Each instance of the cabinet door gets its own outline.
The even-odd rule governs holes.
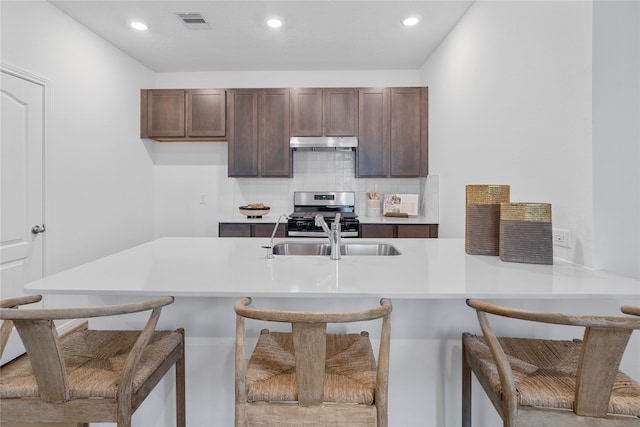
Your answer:
[[[228,164],[228,176],[258,176],[258,90],[229,90],[229,104],[228,109],[229,113]]]
[[[416,88],[392,88],[390,94],[390,154],[390,177],[415,177],[428,175],[428,88],[424,87]]]
[[[392,88],[390,94],[391,112],[390,123],[391,141],[390,164],[390,175],[396,177],[419,177],[421,170],[420,164],[421,146],[421,102],[420,88]]]
[[[356,177],[387,177],[389,168],[389,109],[388,90],[384,88],[368,89],[358,89],[358,148],[356,152]]]
[[[260,91],[259,120],[259,140],[260,176],[269,177],[290,177],[291,173],[290,127],[290,95],[288,89],[265,89]]]
[[[202,89],[198,90],[186,90],[186,135],[192,137],[224,137],[226,134],[226,95],[225,90],[219,89]]]
[[[146,135],[143,129],[143,137],[185,137],[185,94],[184,90],[148,90],[146,93]]]
[[[322,89],[292,88],[291,115],[291,136],[323,136],[323,100]]]
[[[324,107],[324,136],[357,136],[357,103],[356,90],[351,88],[333,88],[331,89],[323,89]]]

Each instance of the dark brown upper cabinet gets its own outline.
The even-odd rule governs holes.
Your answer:
[[[290,89],[261,89],[259,95],[259,144],[258,144],[260,164],[259,172],[261,177],[292,177],[292,156],[290,148]]]
[[[291,117],[291,136],[322,136],[323,132],[322,95],[322,89],[292,88]]]
[[[160,141],[205,141],[226,140],[226,91],[222,89],[195,89],[191,90],[171,89],[141,90],[141,137],[153,139]]]
[[[390,152],[389,143],[389,90],[385,88],[364,88],[358,90],[358,121],[359,125],[358,140],[358,148],[356,152],[356,176],[361,177],[386,177],[389,172],[389,160]]]
[[[322,89],[304,88],[296,88],[291,90],[292,95],[291,108],[291,136],[357,136],[357,93],[355,88],[326,88]]]
[[[358,90],[358,148],[356,156],[356,176],[361,177],[422,177],[428,175],[428,87],[410,87],[408,88],[364,88]]]
[[[412,177],[428,175],[428,88],[422,87],[420,88],[390,88],[390,146],[391,150],[390,163],[390,177]]]
[[[243,176],[254,177],[258,175],[258,91],[252,89],[228,90],[228,114],[229,124],[228,157],[228,175],[241,177]]]
[[[290,131],[290,96],[289,89],[233,89],[228,91],[229,101],[228,109],[229,125],[228,175],[232,177],[290,177],[292,173],[291,160],[291,152],[289,147]]]

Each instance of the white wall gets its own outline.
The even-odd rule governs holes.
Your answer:
[[[640,3],[624,1],[594,2],[593,89],[593,167],[594,189],[594,267],[609,269],[631,277],[640,278]]]
[[[152,144],[147,145],[139,140],[139,89],[152,84],[153,73],[46,2],[2,1],[1,6],[1,57],[2,63],[41,77],[49,82],[45,155],[46,227],[46,275],[51,274],[151,239],[153,219],[153,162],[148,150],[154,149]]]
[[[511,184],[511,201],[552,202],[553,227],[571,230],[573,249],[554,248],[555,255],[592,267],[593,214],[591,109],[592,89],[592,2],[482,1],[474,4],[422,68],[422,83],[430,87],[430,172],[440,174],[440,237],[464,237],[465,184]]]
[[[355,178],[355,152],[293,152],[294,178],[227,178],[227,143],[188,143],[184,144],[159,144],[156,148],[155,163],[155,225],[156,237],[167,236],[218,236],[218,221],[235,220],[234,216],[240,216],[238,207],[251,203],[263,203],[271,208],[270,216],[274,222],[279,215],[293,212],[293,192],[298,191],[354,191],[356,195],[356,211],[362,217],[366,212],[366,193],[373,191],[381,193],[411,193],[422,194],[426,191],[424,179],[373,179]],[[200,203],[203,196],[207,203]]]
[[[347,70],[329,71],[325,70],[317,71],[284,71],[277,71],[190,72],[162,73],[156,73],[155,88],[194,88],[211,87],[234,88],[275,88],[298,87],[374,87],[397,86],[409,86],[420,85],[420,70]]]

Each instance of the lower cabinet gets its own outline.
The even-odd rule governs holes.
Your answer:
[[[360,224],[360,238],[438,238],[438,224]]]
[[[219,237],[271,237],[275,224],[276,223],[219,223]],[[286,224],[279,224],[275,237],[286,237]]]
[[[360,238],[438,238],[438,224],[360,224]],[[275,223],[219,223],[219,237],[257,237],[266,238],[271,237]],[[286,237],[286,224],[279,224],[275,237]]]

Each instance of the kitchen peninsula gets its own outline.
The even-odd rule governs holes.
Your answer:
[[[249,295],[255,297],[380,297],[429,299],[448,298],[587,298],[612,296],[640,298],[640,281],[587,269],[577,265],[558,260],[551,266],[502,262],[498,257],[468,255],[464,253],[464,240],[457,239],[387,239],[403,253],[399,256],[377,257],[344,257],[337,262],[321,256],[278,256],[274,259],[265,259],[267,239],[162,238],[30,283],[24,288],[28,292],[125,296],[129,295],[193,297],[237,297]],[[362,243],[375,240],[359,239]]]
[[[460,334],[464,331],[478,331],[475,313],[463,304],[466,297],[501,301],[507,304],[531,309],[615,314],[622,303],[640,305],[640,281],[591,270],[558,259],[553,266],[501,262],[498,257],[466,255],[463,239],[384,239],[402,253],[396,256],[344,256],[337,262],[326,256],[279,256],[266,260],[268,239],[216,238],[161,238],[28,284],[24,288],[28,293],[89,295],[90,305],[118,303],[164,295],[176,295],[176,302],[163,310],[159,328],[184,327],[186,331],[187,383],[187,416],[189,426],[233,426],[233,359],[235,318],[232,307],[237,297],[252,296],[256,306],[303,310],[336,310],[374,306],[381,296],[393,299],[389,421],[391,426],[456,426],[460,424]],[[166,380],[152,397],[155,401],[140,408],[134,425],[157,426],[171,425],[173,408],[171,382]],[[640,341],[634,336],[627,350],[635,360],[627,360],[623,370],[637,379],[640,375],[637,359],[640,350]],[[140,327],[142,319],[135,316],[110,321],[109,327]],[[493,410],[477,410],[478,425],[495,425]],[[548,333],[544,326],[523,325],[524,329],[514,326],[518,335]],[[260,324],[251,324],[247,336],[257,337]],[[571,329],[572,338],[582,332]],[[379,240],[358,239],[361,243]],[[371,334],[375,346],[378,338]]]

